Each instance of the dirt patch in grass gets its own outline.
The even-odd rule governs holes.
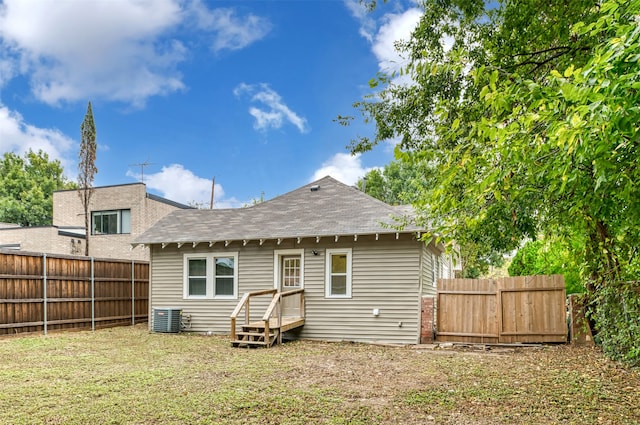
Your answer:
[[[413,347],[391,347],[361,344],[295,341],[270,349],[232,349],[226,337],[151,333],[143,326],[96,331],[0,339],[0,423],[25,424],[39,423],[58,424],[110,423],[117,424],[316,424],[430,424],[640,424],[640,373],[607,360],[598,349],[555,346],[532,348],[479,350],[474,348],[420,349]]]

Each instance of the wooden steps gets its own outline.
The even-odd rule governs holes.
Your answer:
[[[279,332],[278,330],[270,330],[268,336],[265,341],[265,334],[264,329],[256,329],[255,327],[247,326],[243,326],[241,331],[236,333],[236,339],[232,341],[232,346],[237,347],[255,348],[256,347],[269,347],[276,343]]]
[[[245,293],[230,317],[231,321],[231,342],[233,347],[251,348],[256,347],[269,347],[282,342],[282,334],[287,331],[304,325],[304,295],[302,289],[290,291],[284,293],[278,292],[274,289]],[[261,320],[251,322],[250,317],[250,298],[258,296],[270,296],[272,300]],[[286,297],[295,297],[298,306],[294,313],[300,316],[291,317],[283,314],[282,301]],[[238,331],[236,327],[237,318],[243,308],[245,312],[245,323],[240,325],[242,330]]]
[[[235,332],[235,339],[231,340],[233,347],[243,347],[247,348],[258,347],[270,347],[277,343],[281,332],[284,332],[304,325],[304,318],[298,317],[282,317],[279,327],[276,319],[269,320],[269,335],[265,338],[265,324],[262,320],[248,324],[242,325],[242,331]]]

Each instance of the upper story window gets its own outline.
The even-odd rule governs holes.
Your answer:
[[[96,235],[107,234],[127,234],[131,233],[131,213],[130,209],[125,209],[121,210],[99,211],[92,212],[92,234]]]

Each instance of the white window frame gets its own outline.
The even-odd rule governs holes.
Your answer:
[[[327,249],[325,253],[325,298],[340,299],[348,299],[352,298],[352,248],[336,248],[334,249]],[[345,253],[347,257],[346,262],[347,262],[346,279],[346,294],[331,294],[331,279],[332,275],[331,270],[332,255],[344,255]]]
[[[191,299],[195,300],[210,299],[238,299],[238,252],[214,252],[212,253],[192,253],[184,254],[183,259],[183,299]],[[214,271],[215,265],[215,259],[221,257],[230,257],[234,259],[233,288],[234,290],[232,295],[215,295],[215,275]],[[206,259],[206,295],[189,295],[188,264],[189,259]]]
[[[282,273],[281,266],[282,257],[286,256],[290,256],[299,255],[301,260],[300,267],[300,280],[301,288],[304,289],[304,249],[284,249],[280,250],[274,250],[274,289],[280,290],[279,289],[280,274]]]
[[[95,236],[106,235],[131,234],[131,209],[116,209],[114,210],[97,210],[91,212],[91,234]],[[95,232],[95,222],[97,216],[104,216],[107,215],[116,215],[116,232],[114,233]],[[128,212],[128,231],[124,231],[123,227],[124,222],[123,215],[124,212]]]
[[[206,299],[209,292],[209,286],[208,265],[207,254],[197,254],[184,254],[183,261],[183,299]],[[205,275],[206,277],[206,290],[205,295],[189,295],[189,259],[202,259],[206,260],[205,269],[207,271]]]

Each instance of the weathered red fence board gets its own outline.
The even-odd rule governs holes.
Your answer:
[[[514,343],[567,342],[566,299],[563,275],[552,276],[529,276],[494,279],[442,279],[438,281],[437,310],[437,341],[443,341],[481,343]]]
[[[117,260],[5,251],[0,251],[0,335],[78,328],[85,329],[125,325],[148,321],[149,263],[144,261]]]

